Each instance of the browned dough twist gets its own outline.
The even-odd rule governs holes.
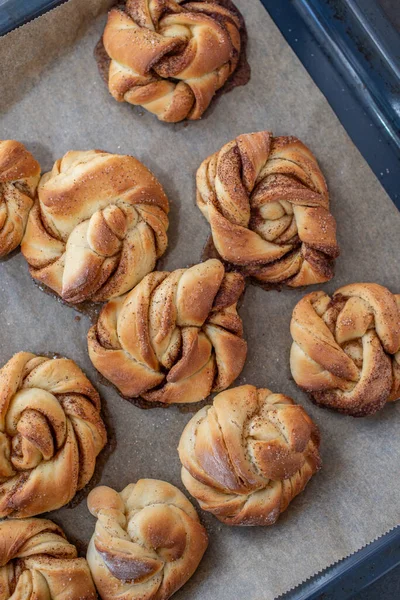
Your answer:
[[[272,525],[296,495],[302,491],[313,474],[320,468],[319,441],[318,429],[304,410],[285,395],[272,393],[269,389],[258,389],[250,385],[244,385],[223,392],[216,396],[212,406],[205,406],[190,420],[181,437],[178,450],[182,466],[182,480],[189,493],[197,499],[202,509],[210,512],[223,522],[230,525]]]
[[[311,395],[316,403],[355,416],[363,416],[374,413],[383,407],[386,402],[396,400],[400,397],[400,295],[394,295],[385,287],[372,283],[354,283],[338,289],[332,297],[321,291],[308,294],[294,308],[291,324],[291,332],[293,339],[290,362],[293,376],[298,385]]]
[[[186,119],[199,119],[207,108],[216,91],[220,89],[237,67],[241,46],[240,21],[235,13],[214,0],[189,2],[182,0],[128,0],[123,8],[114,8],[110,11],[103,37],[104,48],[111,60],[108,76],[109,90],[116,100],[138,105],[155,114],[162,121],[176,122]]]
[[[38,189],[38,199],[30,213],[21,249],[29,264],[32,276],[53,290],[67,302],[78,303],[87,300],[104,301],[127,292],[155,267],[156,261],[166,250],[169,206],[168,200],[159,182],[145,166],[133,157],[92,150],[88,151],[71,151],[55,162],[52,171],[42,176]]]
[[[278,286],[285,284],[291,288],[327,281],[333,277],[333,260],[339,253],[336,237],[336,223],[329,209],[329,198],[325,180],[312,153],[301,141],[293,137],[273,137],[269,131],[241,135],[204,161],[197,172],[197,204],[210,224],[213,241],[217,251],[222,259],[240,268],[242,272],[269,286]]]
[[[240,373],[244,365],[248,346],[242,337],[242,323],[235,307],[244,287],[243,277],[237,273],[226,273],[222,263],[215,258],[186,269],[179,269],[172,272],[154,272],[148,275],[127,295],[111,301],[101,311],[97,324],[90,329],[88,336],[89,357],[100,373],[115,385],[124,396],[132,398],[140,396],[146,400],[167,403],[179,403],[194,402],[204,399],[213,391],[219,391],[229,386]]]
[[[0,518],[11,516],[20,518],[28,517],[59,508],[69,502],[77,492],[87,484],[93,475],[97,456],[106,443],[106,431],[100,415],[100,397],[79,367],[71,360],[64,358],[51,359],[26,352],[19,352],[0,371]]]
[[[34,198],[40,175],[40,165],[22,143],[12,140],[0,141],[0,258],[6,256],[20,244],[24,233],[29,213],[34,203]]]
[[[0,523],[0,600],[96,600],[97,596],[88,565],[84,558],[78,558],[75,546],[69,543],[60,527],[48,520],[31,518],[19,520],[5,520]]]

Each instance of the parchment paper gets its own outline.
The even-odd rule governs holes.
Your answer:
[[[330,186],[332,211],[338,221],[338,235],[342,251],[334,280],[322,287],[329,292],[352,281],[375,281],[399,292],[400,218],[398,212],[342,128],[328,104],[284,40],[258,0],[235,0],[245,17],[249,34],[249,59],[252,69],[251,83],[222,96],[201,121],[174,125],[161,123],[150,113],[114,102],[101,80],[92,53],[104,25],[107,0],[74,0],[0,39],[1,123],[0,137],[23,140],[46,170],[68,150],[97,148],[134,155],[152,169],[165,188],[171,203],[169,246],[162,267],[172,269],[198,262],[210,229],[195,205],[195,172],[203,158],[240,133],[270,128],[276,135],[298,135],[316,154]],[[237,383],[246,382],[288,394],[304,405],[321,428],[323,468],[272,528],[237,528],[225,526],[206,513],[200,515],[210,534],[210,544],[199,570],[175,599],[270,600],[322,569],[365,545],[399,524],[400,464],[400,402],[387,407],[374,417],[357,420],[314,407],[292,382],[289,367],[291,309],[306,291],[267,292],[252,286],[247,289],[241,310],[249,350],[246,366]],[[87,355],[86,338],[90,320],[45,294],[31,281],[25,260],[16,252],[12,258],[0,264],[0,361],[2,365],[15,351],[57,352],[75,359],[99,389],[111,420],[117,444],[101,472],[101,482],[119,489],[143,476],[165,479],[182,488],[176,448],[181,432],[191,415],[176,408],[143,410],[120,398],[114,389],[102,384]],[[51,514],[73,540],[87,544],[95,525],[83,498],[78,505]]]

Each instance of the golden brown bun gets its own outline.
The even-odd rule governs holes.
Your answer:
[[[88,565],[84,558],[77,558],[77,549],[67,541],[62,529],[49,520],[32,518],[20,520],[7,520],[0,522],[0,594],[1,600],[13,599],[18,600],[95,600],[97,596]]]
[[[222,263],[214,258],[195,266],[170,272],[154,272],[148,275],[127,295],[111,301],[102,309],[97,324],[90,329],[88,336],[89,356],[95,367],[127,397],[141,397],[148,401],[156,401],[166,403],[181,403],[201,401],[213,391],[219,391],[228,387],[241,372],[246,358],[247,345],[242,336],[242,323],[235,307],[244,287],[243,277],[236,273],[226,273]]]
[[[10,516],[19,518],[28,517],[59,508],[69,502],[78,490],[84,487],[92,477],[97,456],[106,443],[106,431],[100,415],[100,400],[98,394],[79,367],[71,360],[63,358],[51,359],[20,351],[0,371],[0,518]]]
[[[271,133],[264,131],[239,136],[203,162],[197,173],[197,204],[210,224],[214,244],[219,255],[226,261],[240,267],[243,273],[271,286],[285,284],[292,288],[328,281],[333,275],[333,260],[339,253],[336,237],[336,223],[329,210],[329,196],[324,178],[312,153],[301,141],[293,137],[272,137]]]
[[[12,140],[0,141],[0,257],[6,256],[20,244],[24,233],[29,213],[34,201],[34,197],[40,176],[40,165],[22,143]]]
[[[135,484],[130,484],[120,494],[108,487],[103,486],[96,488],[89,494],[88,501],[89,511],[98,518],[95,531],[88,548],[87,557],[94,581],[102,600],[167,600],[181,587],[186,583],[196,570],[207,547],[208,539],[206,531],[200,523],[194,507],[176,487],[163,481],[148,479],[141,479]]]
[[[210,512],[227,525],[272,525],[296,495],[302,491],[313,474],[320,468],[319,435],[317,428],[305,411],[286,396],[272,393],[269,389],[258,389],[248,384],[221,392],[214,400],[213,405],[204,407],[189,421],[181,437],[178,450],[182,466],[182,480],[189,493],[197,499],[202,509]]]
[[[400,295],[394,295],[383,286],[372,283],[355,283],[339,288],[331,298],[321,290],[307,295],[295,306],[290,327],[293,340],[290,362],[292,374],[297,384],[308,393],[317,404],[335,409],[343,413],[359,417],[374,413],[383,407],[386,402],[396,400],[400,397]]]
[[[111,60],[108,75],[109,90],[116,100],[138,105],[155,114],[162,121],[177,122],[187,118],[199,119],[207,108],[216,91],[220,88],[237,67],[241,44],[239,19],[233,12],[221,6],[214,0],[206,2],[189,2],[182,5],[182,0],[170,0],[166,2],[142,0],[128,0],[124,8],[114,8],[110,11],[103,37],[104,48]]]
[[[128,291],[155,267],[156,261],[165,251],[167,244],[168,213],[169,209],[168,200],[159,182],[146,167],[133,157],[94,150],[90,151],[70,151],[61,159],[56,161],[52,170],[41,178],[38,189],[38,199],[30,214],[21,249],[30,266],[32,276],[53,290],[67,302],[78,303],[85,300],[104,301]]]

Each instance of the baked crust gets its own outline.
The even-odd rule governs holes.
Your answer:
[[[302,407],[294,404],[293,400],[281,394],[275,394],[267,389],[258,389],[249,384],[224,391],[215,397],[213,405],[202,408],[187,424],[180,439],[178,450],[182,466],[182,480],[189,493],[197,499],[202,509],[210,512],[227,525],[272,525],[296,495],[302,491],[313,474],[320,468],[319,441],[318,429]]]
[[[134,398],[140,396],[149,402],[176,403],[196,402],[206,398],[212,392],[227,388],[240,373],[244,365],[248,346],[242,337],[242,322],[236,310],[237,302],[244,289],[244,278],[238,273],[226,273],[222,263],[215,258],[186,269],[179,269],[172,272],[154,272],[148,275],[128,294],[111,301],[102,309],[97,323],[88,332],[88,346],[90,359],[99,372],[115,385],[123,396]]]
[[[358,417],[369,415],[379,410],[389,401],[397,400],[400,395],[400,295],[394,295],[386,287],[373,283],[354,283],[338,289],[332,297],[321,291],[306,295],[294,308],[291,323],[291,332],[293,340],[290,359],[291,371],[296,383],[309,394],[315,403]]]
[[[245,274],[270,287],[286,285],[293,288],[327,281],[333,277],[333,260],[339,253],[336,237],[336,223],[329,209],[329,197],[325,180],[311,151],[299,139],[292,137],[273,137],[268,130],[256,133],[243,134],[203,161],[197,173],[197,205],[210,224],[213,241],[218,254],[223,260],[236,266]]]
[[[126,4],[110,10],[103,36],[104,49],[110,60],[107,81],[110,92],[116,100],[138,105],[155,114],[162,121],[177,122],[187,118],[193,120],[199,119],[210,104],[212,98],[237,68],[241,47],[242,24],[238,12],[215,0],[191,2],[180,0],[171,0],[167,2],[143,0],[127,0]]]
[[[29,213],[33,205],[37,186],[40,178],[40,165],[22,143],[12,140],[0,141],[0,258],[5,256],[14,250],[21,242],[25,229]]]
[[[100,397],[79,367],[71,360],[64,358],[51,359],[26,352],[19,352],[0,371],[0,518],[9,516],[19,518],[28,517],[59,508],[69,502],[77,492],[87,484],[93,475],[97,456],[106,443],[106,431],[100,415]]]
[[[8,519],[0,522],[0,583],[1,599],[6,600],[13,598],[29,598],[55,600],[75,599],[86,600],[96,600],[97,596],[93,582],[87,562],[84,558],[78,558],[76,547],[68,542],[61,528],[49,520],[32,518],[19,520]]]
[[[96,488],[89,494],[88,501],[89,510],[97,519],[95,531],[88,548],[87,559],[98,591],[103,600],[167,600],[193,575],[207,547],[208,539],[206,531],[200,523],[194,507],[177,488],[166,482],[152,479],[141,479],[135,484],[129,484],[120,494],[108,487],[103,486]]]
[[[112,154],[97,150],[85,151],[71,151],[55,162],[52,171],[42,176],[38,188],[38,198],[30,213],[21,249],[30,266],[31,275],[38,281],[49,287],[67,302],[78,303],[86,300],[105,301],[128,291],[155,267],[156,261],[166,250],[169,206],[168,200],[159,182],[143,164],[131,156]]]

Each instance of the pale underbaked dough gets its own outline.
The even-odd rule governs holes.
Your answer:
[[[95,531],[88,548],[87,558],[98,592],[103,600],[166,600],[183,585],[194,573],[207,547],[208,539],[205,529],[200,523],[194,507],[176,487],[163,481],[148,479],[141,479],[135,484],[129,484],[120,494],[108,487],[103,486],[96,488],[89,494],[88,501],[89,510],[97,519]]]

